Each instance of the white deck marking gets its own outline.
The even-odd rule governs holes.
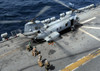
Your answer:
[[[92,17],[94,18],[91,18],[85,21],[81,22],[81,24],[83,24],[93,20],[97,18],[96,17]]]
[[[82,28],[94,29],[100,29],[100,27],[92,27],[86,26],[82,26]]]
[[[95,39],[99,41],[100,41],[100,39],[93,35],[80,28],[79,29],[79,30],[85,33]]]

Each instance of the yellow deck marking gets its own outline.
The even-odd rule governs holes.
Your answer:
[[[76,62],[69,65],[65,68],[59,71],[72,71],[79,67],[80,66],[84,64],[90,60],[98,56],[99,54],[100,56],[100,49],[98,49],[98,50],[88,55],[77,61]],[[91,34],[80,28],[79,29],[79,30],[85,33],[95,39],[99,41],[100,41],[100,39]]]
[[[16,49],[8,52],[1,55],[0,54],[0,58],[5,57],[3,56],[7,56],[19,50],[21,48],[16,48]]]
[[[100,27],[94,27],[82,26],[82,28],[94,29],[100,29]]]
[[[80,66],[92,59],[100,55],[100,49],[98,49],[98,50],[86,56],[72,64],[67,66],[67,67],[59,71],[72,71],[79,67]]]
[[[99,41],[100,41],[100,39],[93,35],[80,28],[79,29],[79,30],[85,33],[95,39]]]
[[[93,20],[97,18],[96,17],[92,17],[94,18],[91,18],[85,21],[81,22],[81,24],[83,24]]]

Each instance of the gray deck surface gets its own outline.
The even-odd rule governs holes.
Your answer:
[[[78,30],[74,32],[69,32],[61,36],[63,37],[63,38],[57,41],[58,45],[56,44],[52,45],[48,45],[48,43],[46,42],[42,44],[38,44],[37,47],[38,50],[42,52],[41,53],[43,57],[43,59],[47,59],[52,65],[51,71],[56,71],[60,70],[64,68],[68,65],[76,61],[84,56],[88,55],[89,53],[99,48],[100,48],[100,41],[98,41],[95,39],[84,33],[79,30]],[[40,68],[37,63],[37,58],[39,57],[33,57],[31,52],[28,52],[25,48],[26,45],[29,40],[30,39],[19,37],[14,39],[13,39],[3,43],[0,43],[0,71],[45,71],[45,69],[44,67]],[[88,22],[83,25],[85,26],[100,27],[100,7],[97,7],[97,8],[89,10],[86,10],[86,11],[79,14],[77,15],[81,18],[80,21],[81,19],[80,23],[81,22],[93,17],[97,17],[96,19]],[[74,71],[100,71],[100,56],[94,59],[82,66],[81,66],[77,69]],[[99,38],[100,38],[100,30],[96,29],[87,29],[80,27],[81,28]],[[18,49],[19,48],[21,49]]]

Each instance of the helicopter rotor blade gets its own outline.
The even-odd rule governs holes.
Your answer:
[[[46,6],[35,16],[37,17],[44,13],[46,11],[52,7],[50,6]]]
[[[46,6],[41,10],[40,10],[38,14],[30,21],[33,21],[34,23],[34,20],[46,11],[52,7],[50,6]]]
[[[5,21],[0,21],[0,24],[8,24],[19,23],[23,22],[24,21],[18,20],[14,20],[8,21],[10,20],[3,20]]]
[[[35,16],[36,17],[31,20],[22,20],[24,21],[18,20],[13,20],[9,21],[9,20],[0,21],[0,24],[8,24],[19,23],[24,22],[33,21],[33,23],[35,19],[46,11],[52,7],[50,6],[46,6]]]
[[[61,1],[57,0],[53,0],[56,2],[72,10],[74,10],[74,9],[70,7]]]

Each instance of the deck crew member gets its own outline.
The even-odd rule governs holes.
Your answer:
[[[42,60],[38,59],[38,64],[41,68],[43,65],[43,64]]]
[[[45,63],[44,63],[46,71],[48,71],[50,67],[50,63],[46,60],[45,59]]]
[[[32,48],[30,41],[26,48],[29,52],[30,50],[31,52]]]
[[[42,60],[42,55],[40,53],[38,59]]]
[[[32,51],[32,55],[35,56],[39,54],[39,50],[38,52],[35,46]]]

